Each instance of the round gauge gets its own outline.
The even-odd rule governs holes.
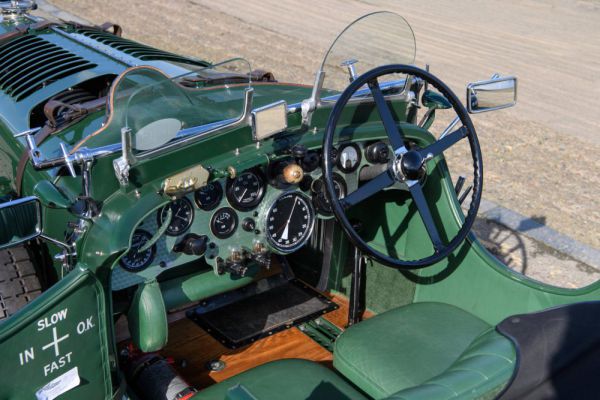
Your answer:
[[[221,208],[214,213],[211,219],[210,225],[211,231],[217,238],[224,239],[228,238],[233,235],[233,234],[237,228],[238,222],[238,218],[236,213],[233,209],[228,207],[223,207],[225,208]]]
[[[156,251],[156,246],[154,245],[144,251],[140,251],[141,248],[148,243],[152,236],[149,232],[138,228],[133,234],[129,251],[120,260],[120,265],[125,269],[132,272],[138,272],[143,270],[149,266],[154,259]]]
[[[229,179],[227,183],[227,192],[226,192],[228,200],[233,207],[239,210],[249,210],[257,206],[261,201],[265,193],[265,185],[263,177],[260,173],[253,171],[246,171],[233,179]]]
[[[332,215],[331,205],[327,195],[326,189],[323,177],[322,177],[312,182],[311,189],[313,196],[313,203],[317,211],[321,214],[328,216]],[[338,174],[333,173],[333,180],[334,186],[338,199],[345,197],[347,190],[344,178]]]
[[[352,172],[356,170],[360,164],[362,156],[361,155],[361,151],[358,145],[352,143],[350,144],[343,145],[338,149],[337,161],[336,163],[338,168],[343,172],[348,173]]]
[[[194,216],[193,206],[190,201],[184,197],[185,198],[178,199],[161,208],[158,212],[157,218],[159,226],[162,226],[167,218],[169,209],[172,213],[170,222],[164,234],[171,236],[179,236],[189,229],[192,223]]]
[[[282,253],[289,253],[294,251],[304,245],[309,238],[314,225],[315,214],[310,199],[306,196],[298,192],[292,192],[280,195],[270,208],[266,216],[266,228],[267,238],[272,247],[276,250]]]
[[[218,206],[222,198],[223,194],[223,190],[221,184],[217,181],[206,184],[207,185],[196,191],[194,195],[197,206],[204,211],[208,211],[212,210]]]

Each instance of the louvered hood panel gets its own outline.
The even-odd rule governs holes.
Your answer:
[[[96,67],[98,65],[53,44],[40,36],[32,36],[26,35],[0,46],[0,89],[18,102],[26,98],[38,90],[60,79],[76,73]]]

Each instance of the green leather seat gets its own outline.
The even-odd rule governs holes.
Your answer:
[[[365,396],[360,393],[341,377],[329,369],[317,363],[305,360],[293,359],[287,359],[268,363],[254,368],[201,391],[191,399],[196,400],[249,400],[253,399],[264,400],[366,400]],[[237,387],[240,384],[242,388]]]
[[[493,398],[501,391],[511,378],[515,365],[516,353],[511,341],[496,332],[494,327],[469,313],[453,306],[440,303],[416,303],[383,313],[349,328],[336,340],[334,351],[334,367],[364,392],[376,399],[444,399],[467,398],[480,399]]]

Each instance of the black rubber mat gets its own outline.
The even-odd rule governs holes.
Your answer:
[[[229,348],[235,349],[277,332],[314,319],[338,308],[336,304],[315,290],[296,279],[280,282],[265,290],[263,281],[224,296],[217,296],[206,301],[199,307],[188,313],[188,317],[219,341]]]

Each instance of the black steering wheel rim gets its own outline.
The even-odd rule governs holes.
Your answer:
[[[340,224],[350,242],[368,256],[387,266],[400,269],[410,270],[423,268],[436,263],[449,256],[467,237],[475,220],[480,205],[483,183],[483,174],[482,155],[476,132],[467,110],[451,89],[437,77],[427,71],[411,65],[391,64],[375,68],[358,77],[346,88],[337,101],[329,117],[323,141],[323,173],[326,190],[334,216]],[[422,79],[438,90],[449,102],[462,123],[462,127],[425,148],[423,152],[437,145],[436,149],[441,149],[437,156],[449,147],[463,138],[468,138],[473,160],[473,186],[470,205],[467,214],[459,231],[449,243],[438,249],[439,239],[430,230],[432,220],[430,210],[427,224],[425,215],[420,205],[425,201],[419,180],[412,181],[410,188],[413,199],[418,205],[419,212],[426,226],[434,247],[434,254],[417,260],[400,260],[383,253],[368,245],[354,229],[345,212],[348,204],[337,198],[333,180],[333,165],[335,165],[331,152],[336,129],[343,110],[354,93],[366,84],[369,85],[389,139],[396,154],[406,151],[402,130],[391,117],[390,111],[380,90],[377,78],[394,73],[405,74]],[[399,139],[392,136],[392,123],[399,135]],[[396,176],[390,167],[386,172],[392,177]],[[381,176],[386,180],[385,171]],[[434,225],[433,232],[437,229]]]

